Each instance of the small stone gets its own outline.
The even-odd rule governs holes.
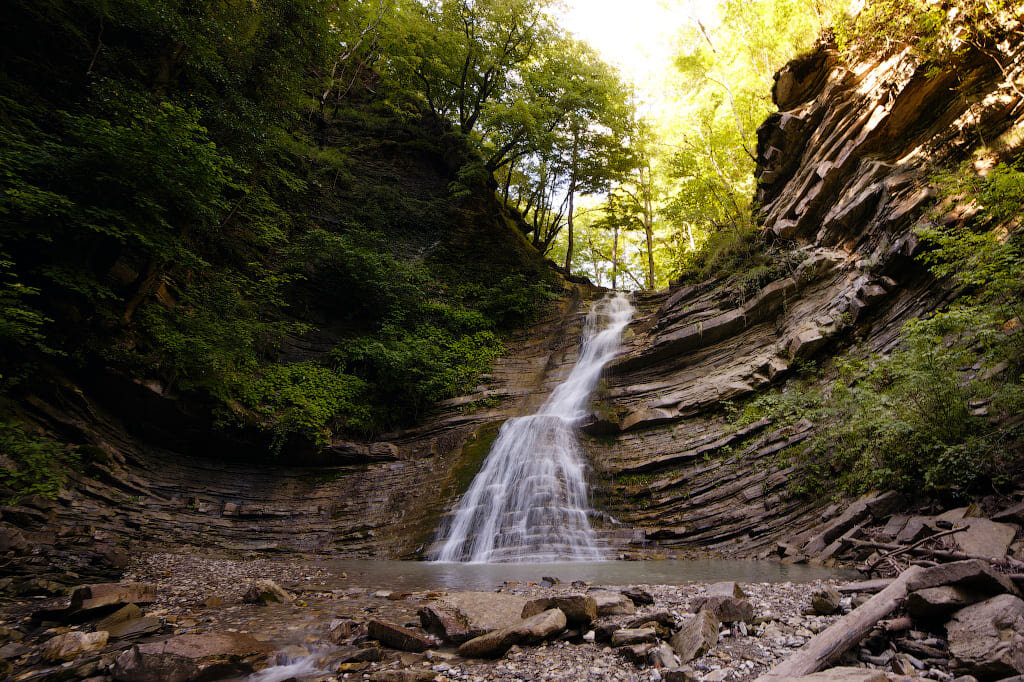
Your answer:
[[[636,606],[649,605],[654,604],[654,598],[648,591],[635,587],[625,589],[621,590],[621,593],[631,600]]]
[[[830,586],[815,590],[811,596],[811,606],[815,614],[824,615],[831,615],[835,613],[839,610],[842,597],[836,589]]]
[[[642,665],[647,663],[648,654],[654,647],[654,643],[646,642],[621,647],[617,649],[617,652],[629,661],[635,664]]]
[[[631,615],[636,612],[636,608],[633,602],[628,597],[621,593],[608,591],[595,591],[590,595],[595,601],[597,616]]]
[[[611,643],[613,647],[619,647],[648,642],[654,642],[656,639],[656,631],[652,628],[639,628],[637,629],[625,629],[619,630],[613,633],[611,639]]]
[[[649,652],[649,663],[657,668],[674,668],[678,666],[679,659],[672,647],[663,641]]]
[[[243,602],[264,605],[271,603],[291,603],[295,600],[292,596],[272,580],[265,579],[253,582],[249,587],[243,597]]]

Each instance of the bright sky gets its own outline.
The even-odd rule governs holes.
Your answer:
[[[659,82],[661,73],[669,67],[674,50],[675,37],[682,26],[696,18],[708,25],[717,24],[716,0],[564,0],[567,9],[562,18],[563,26],[598,50],[607,61],[619,67],[626,78],[633,81],[642,91],[650,82]]]

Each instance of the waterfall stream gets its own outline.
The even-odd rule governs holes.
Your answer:
[[[596,301],[587,316],[579,358],[566,380],[557,387],[535,414],[505,421],[482,467],[451,517],[440,528],[432,559],[437,561],[485,563],[599,560],[606,557],[589,523],[589,506],[584,461],[574,426],[587,415],[588,402],[604,367],[619,351],[622,332],[632,317],[633,308],[623,293]]]

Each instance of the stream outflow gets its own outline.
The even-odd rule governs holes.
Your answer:
[[[588,402],[606,364],[619,352],[622,334],[635,312],[626,295],[620,293],[595,302],[587,316],[579,358],[566,380],[558,386],[535,414],[505,421],[482,467],[456,509],[439,531],[434,561],[487,563],[501,562],[590,561],[604,559],[606,551],[597,540],[589,521],[590,510],[585,461],[574,429],[587,414]]]

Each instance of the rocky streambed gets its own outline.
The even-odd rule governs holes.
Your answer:
[[[252,679],[267,682],[326,680],[699,680],[718,682],[757,679],[853,612],[890,581],[844,584],[836,578],[811,582],[596,585],[544,576],[473,591],[392,590],[384,581],[374,588],[363,575],[357,587],[315,563],[261,558],[217,558],[195,554],[147,554],[134,559],[122,582],[79,587],[71,598],[13,598],[0,604],[0,674],[10,680],[80,680],[125,682]],[[980,562],[931,579],[913,618],[896,611],[870,627],[840,662],[858,670],[834,669],[826,674],[850,679],[921,678],[948,681],[968,671],[988,680],[1024,672],[1024,602],[1018,600],[1015,586]],[[991,634],[978,634],[988,616],[974,618],[980,625],[945,626],[951,615],[987,603],[1005,617]],[[955,635],[977,650],[994,635],[993,655],[963,653],[959,662],[950,652],[960,646]]]

